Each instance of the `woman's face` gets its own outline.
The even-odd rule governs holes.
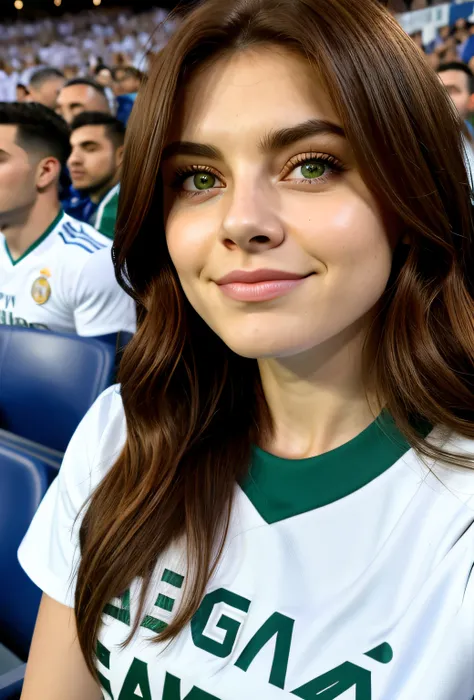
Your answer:
[[[167,244],[184,292],[195,310],[234,352],[250,358],[287,357],[309,350],[359,326],[365,316],[368,321],[387,284],[391,269],[393,245],[385,231],[378,205],[360,177],[350,145],[329,100],[305,60],[274,47],[242,52],[213,63],[186,87],[181,115],[176,119],[163,156],[163,172]]]

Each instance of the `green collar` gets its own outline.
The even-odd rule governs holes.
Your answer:
[[[14,260],[11,255],[6,239],[4,241],[5,249],[8,256],[12,265],[14,266],[16,265],[25,258],[39,246],[55,228],[63,216],[65,214],[61,208],[58,214],[53,221],[42,235],[31,245],[29,247],[18,259]]]
[[[243,490],[254,506],[267,523],[274,523],[330,504],[347,496],[364,487],[387,470],[410,449],[410,445],[398,430],[390,416],[384,412],[361,433],[347,443],[326,453],[308,459],[290,460],[281,458],[254,447],[249,474],[241,485]]]

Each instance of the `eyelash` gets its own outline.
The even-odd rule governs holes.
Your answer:
[[[317,178],[310,178],[296,179],[296,182],[310,185],[316,182],[326,182],[329,178],[347,171],[345,167],[340,161],[330,154],[314,153],[307,153],[296,156],[289,161],[283,172],[285,177],[294,169],[307,163],[314,162],[322,163],[330,167],[331,173]],[[176,168],[173,181],[171,187],[181,196],[190,197],[199,196],[218,188],[213,188],[206,190],[187,191],[181,188],[186,179],[192,175],[203,172],[212,174],[216,179],[221,180],[219,174],[212,168],[208,166],[191,165],[182,167]]]

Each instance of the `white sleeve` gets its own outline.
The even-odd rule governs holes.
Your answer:
[[[74,607],[75,581],[80,556],[79,545],[79,532],[84,512],[83,506],[118,456],[125,438],[125,422],[120,394],[117,385],[105,391],[97,400],[80,423],[68,446],[59,474],[53,482],[38,509],[18,551],[18,560],[28,576],[40,589],[52,598],[69,607]]]
[[[76,331],[81,336],[99,336],[124,331],[134,333],[136,329],[136,309],[134,301],[120,288],[115,278],[110,249],[108,247],[89,255],[78,277],[75,292],[74,315]]]

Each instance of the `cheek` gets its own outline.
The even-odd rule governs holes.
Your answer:
[[[305,210],[301,207],[294,211],[293,222],[298,215],[297,226],[299,233],[300,242],[312,256],[320,260],[330,273],[332,269],[343,268],[371,267],[377,260],[385,266],[390,264],[392,256],[392,247],[384,226],[380,212],[369,196],[360,196],[354,193],[350,194],[346,191],[319,199],[317,209],[313,206]]]
[[[201,209],[198,214],[197,209],[191,206],[188,210],[176,206],[171,208],[165,219],[166,238],[170,257],[180,276],[184,278],[198,275],[206,263],[211,253],[215,238],[213,233],[215,229],[215,219]]]

